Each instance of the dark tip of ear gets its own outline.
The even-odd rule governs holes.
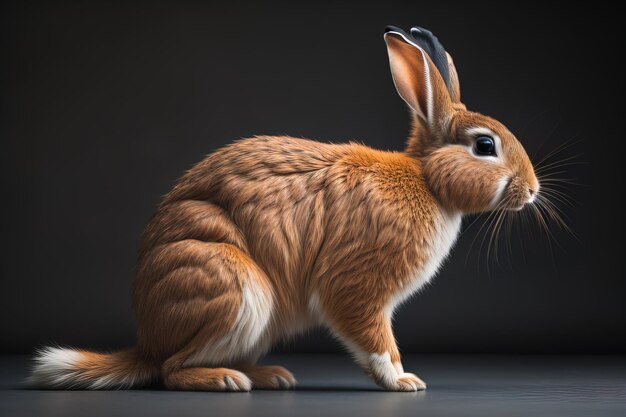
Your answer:
[[[410,29],[412,40],[414,42],[426,51],[437,68],[447,86],[450,86],[450,77],[446,52],[443,46],[432,32],[424,28],[417,26],[415,26]]]
[[[415,37],[419,36],[422,32],[421,28],[417,27],[412,27],[410,31],[410,32],[413,37]]]
[[[430,36],[428,37],[434,36],[432,32],[427,29],[417,26],[415,26],[411,28],[411,34],[415,36],[424,35]]]
[[[402,29],[399,28],[391,25],[389,25],[385,27],[385,33],[392,32],[397,32],[401,33],[403,32]]]

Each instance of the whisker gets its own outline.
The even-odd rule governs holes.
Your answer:
[[[543,204],[533,204],[532,206],[535,211],[540,214],[540,220],[546,232],[549,236],[560,249],[563,250],[565,249],[560,245],[558,241],[550,229],[548,224],[545,218],[544,213],[548,213],[548,216],[552,217],[550,213]],[[564,224],[558,215],[555,219],[554,217],[553,220],[559,219],[560,222]]]
[[[511,259],[513,258],[513,252],[511,242],[512,223],[513,217],[517,217],[518,212],[506,211],[504,215],[503,223],[502,227],[502,231],[506,252],[507,258],[511,267],[512,267]]]
[[[497,264],[498,262],[498,255],[501,236],[502,231],[508,217],[508,215],[509,211],[505,210],[503,210],[501,215],[501,219],[499,225],[497,225],[497,228],[495,232],[494,249],[494,253]],[[505,242],[506,240],[506,235],[505,237]]]
[[[486,227],[487,226],[481,240],[478,250],[479,268],[480,266],[480,261],[484,243],[486,237],[489,233],[493,226],[498,213],[498,211],[494,210],[485,223]],[[487,257],[486,265],[487,269],[487,274],[490,278],[491,275],[490,266],[488,259],[488,254]],[[477,237],[480,235],[478,234],[475,236]],[[473,243],[471,247],[474,247]],[[479,232],[480,234],[480,229]]]
[[[521,210],[519,213],[519,218],[521,219],[521,223],[522,225],[521,230],[526,230],[530,224],[530,220],[528,218],[527,210]],[[524,248],[523,240],[522,239],[521,234],[520,232],[517,236],[519,244],[520,249],[522,254],[522,258],[524,262],[524,264],[527,264]]]
[[[465,226],[465,231],[464,229],[461,233],[461,236],[469,231],[470,228],[479,220],[485,216],[485,213],[481,213],[476,216],[476,217],[469,225]]]
[[[579,186],[584,186],[580,183],[574,182],[575,178],[563,178],[547,177],[538,178],[541,185],[546,184],[552,184],[564,187],[563,183],[564,184]]]
[[[549,159],[566,150],[582,142],[585,139],[580,139],[576,140],[576,136],[569,140],[564,142],[555,148],[546,155],[538,162],[534,165],[538,166],[540,165]],[[534,161],[534,156],[531,160],[531,162]]]
[[[565,217],[566,215],[561,208],[556,205],[551,201],[544,195],[539,196],[538,194],[537,198],[537,202],[545,205],[560,211]]]
[[[487,248],[487,260],[489,263],[492,243],[493,238],[499,222],[502,216],[502,212],[500,210],[497,215],[494,219],[493,226],[490,231]],[[498,264],[497,255],[496,253],[496,264]]]
[[[560,168],[573,165],[586,165],[590,163],[587,161],[576,161],[577,157],[578,158],[584,155],[582,154],[578,154],[558,161],[556,161],[540,166],[538,164],[535,168],[535,173],[539,173],[546,172],[546,170]]]
[[[505,210],[500,210],[507,205],[510,199],[504,198],[498,205],[497,209],[493,212],[497,214],[491,218],[490,227],[486,231],[484,236],[483,236],[479,250],[479,257],[482,252],[482,248],[484,244],[486,238],[490,231],[490,237],[488,242],[487,253],[487,264],[488,274],[490,274],[490,267],[491,265],[489,261],[490,257],[490,249],[492,244],[492,240],[504,211]],[[496,263],[498,263],[497,254],[496,255]]]
[[[561,178],[556,176],[559,175],[567,173],[567,172],[568,171],[563,170],[559,171],[545,172],[540,175],[538,175],[538,178],[549,178],[547,179]],[[536,171],[535,174],[537,175]]]
[[[554,268],[556,269],[556,262],[554,256],[554,252],[551,240],[554,238],[548,227],[542,214],[539,210],[537,206],[533,204],[531,207],[539,224],[546,234],[552,262]]]
[[[485,220],[480,227],[471,243],[466,256],[465,264],[467,265],[468,260],[475,243],[481,232],[489,223],[490,219],[496,214],[497,209],[501,207],[503,202],[501,201],[496,207],[493,211],[489,212]],[[481,213],[470,225],[470,227],[480,218],[484,216]],[[479,251],[479,258],[480,256],[480,249]],[[487,231],[488,229],[490,227],[487,227]]]
[[[580,238],[567,224],[562,217],[568,218],[562,209],[549,200],[544,197],[537,200],[540,206],[544,208],[555,222],[556,222],[558,226],[565,230],[580,242]]]
[[[558,174],[564,172],[552,172],[549,170],[554,169],[558,169],[570,166],[581,165],[590,165],[590,162],[586,161],[573,161],[575,162],[562,163],[564,164],[552,166],[548,168],[544,169],[537,169],[535,170],[535,174],[539,176],[549,175],[553,175]]]
[[[478,231],[473,240],[466,256],[466,265],[470,255],[475,243],[477,239],[480,235],[481,231],[486,227],[485,232],[481,240],[478,252],[478,259],[480,260],[480,256],[482,252],[484,241],[489,231],[493,225],[495,219],[500,209],[507,203],[508,199],[502,199],[493,210],[489,214],[487,218]],[[489,262],[487,260],[487,273],[489,277],[490,275]],[[480,266],[480,261],[479,262],[479,268]]]
[[[543,187],[541,193],[541,194],[553,198],[558,201],[566,205],[571,207],[575,207],[577,203],[575,199],[563,192],[559,190],[553,189],[547,187]]]
[[[574,159],[583,155],[582,153],[577,153],[579,154],[567,156],[563,158],[556,161],[548,162],[547,163],[547,159],[545,159],[541,161],[536,164],[535,165],[536,168],[548,166],[557,162],[561,162],[570,160]]]

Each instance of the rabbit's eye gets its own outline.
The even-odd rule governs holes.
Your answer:
[[[479,136],[476,141],[475,146],[475,152],[479,155],[492,156],[496,154],[496,149],[495,142],[493,138],[489,136]]]

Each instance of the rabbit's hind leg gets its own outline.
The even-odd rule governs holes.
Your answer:
[[[234,365],[235,369],[245,373],[251,380],[254,388],[273,390],[283,390],[295,388],[297,382],[292,373],[282,366],[272,365],[266,366],[244,363]]]
[[[268,323],[272,313],[273,297],[266,275],[246,254],[233,245],[217,243],[207,243],[210,247],[211,256],[207,258],[210,265],[204,270],[220,275],[219,281],[225,284],[217,292],[213,292],[198,313],[203,316],[203,325],[184,347],[164,362],[163,368],[164,382],[168,388],[190,390],[247,391],[253,386],[250,378],[240,371],[227,368],[247,357],[263,344],[268,328]],[[199,298],[206,294],[198,294]],[[205,277],[210,280],[215,277]]]
[[[252,382],[246,375],[241,372],[232,369],[224,368],[210,368],[195,367],[191,368],[184,368],[173,372],[166,376],[165,381],[167,388],[174,390],[197,391],[250,391],[252,387]]]

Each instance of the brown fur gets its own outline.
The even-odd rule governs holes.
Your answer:
[[[451,59],[452,91],[448,90],[428,57],[392,35],[386,37],[398,90],[413,109],[413,130],[404,153],[384,152],[354,143],[334,145],[289,137],[257,137],[239,141],[218,150],[187,172],[164,198],[144,233],[134,292],[138,342],[132,355],[140,355],[147,371],[143,383],[159,375],[170,389],[227,390],[248,390],[253,386],[265,388],[289,388],[296,380],[282,367],[258,367],[253,364],[273,343],[315,325],[324,324],[352,351],[360,365],[384,388],[398,390],[424,389],[425,385],[416,375],[404,373],[391,325],[391,314],[404,290],[427,281],[439,264],[432,264],[433,256],[445,257],[454,237],[443,249],[437,245],[454,215],[492,209],[499,179],[508,179],[500,202],[514,209],[528,200],[529,190],[538,191],[538,184],[528,157],[513,135],[500,122],[467,110],[460,102],[458,80]],[[466,132],[473,127],[488,127],[502,139],[502,161],[489,163],[467,152],[475,139]],[[83,375],[95,378],[112,373],[135,372],[129,356],[105,356],[84,352]],[[429,112],[424,65],[430,67],[433,104]],[[260,327],[257,340],[236,339],[254,333],[257,319]],[[414,284],[423,270],[426,275]]]

